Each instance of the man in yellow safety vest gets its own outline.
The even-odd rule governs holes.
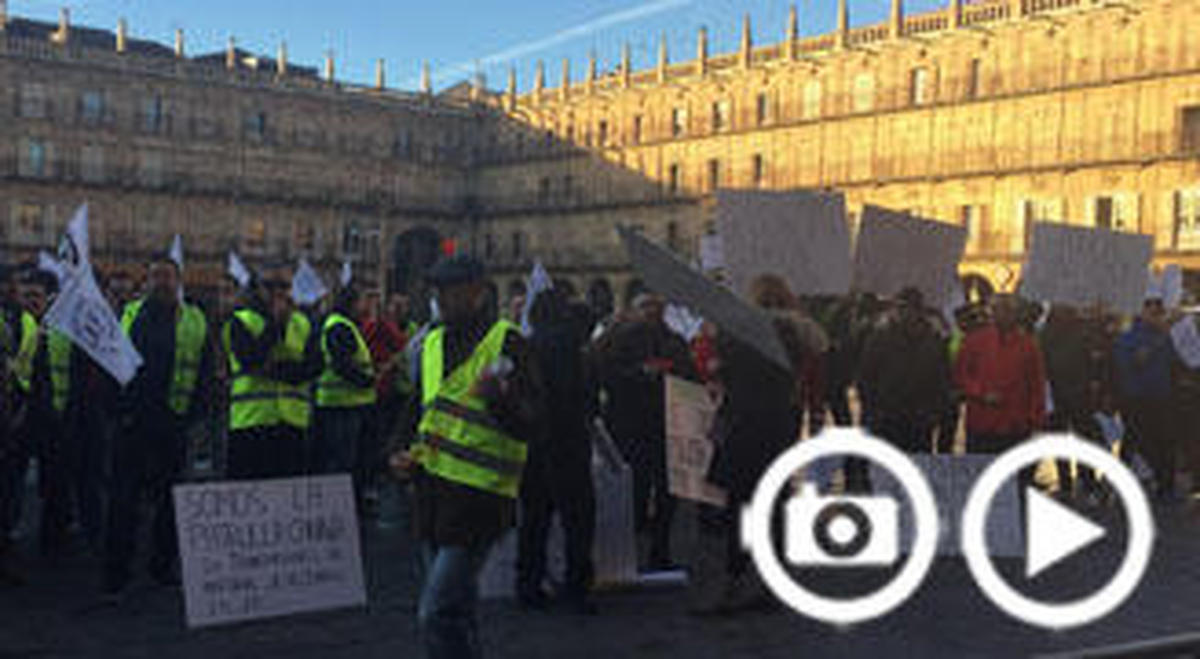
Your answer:
[[[482,265],[470,256],[453,256],[441,262],[429,273],[444,324],[425,334],[417,359],[422,411],[415,445],[392,458],[395,469],[414,475],[416,529],[426,573],[418,607],[418,621],[427,657],[434,659],[480,656],[475,613],[479,574],[492,544],[512,525],[529,441],[540,441],[543,404],[541,386],[524,340],[514,324],[490,316],[485,307],[486,282]]]
[[[199,308],[178,298],[180,273],[178,265],[164,254],[153,259],[147,269],[147,297],[129,302],[123,309],[120,323],[144,361],[135,376],[120,393],[120,431],[114,434],[109,499],[110,504],[105,544],[104,592],[111,597],[119,596],[131,580],[130,568],[135,552],[142,499],[150,501],[153,514],[153,545],[150,560],[150,576],[161,585],[178,584],[177,563],[178,552],[171,489],[179,481],[185,465],[187,429],[202,419],[207,409],[206,383],[211,382],[212,354],[206,318]]]
[[[371,354],[356,319],[363,316],[363,301],[352,283],[343,287],[336,297],[332,311],[323,322],[320,340],[324,369],[317,382],[316,393],[316,413],[312,472],[317,473],[348,473],[353,475],[357,502],[361,511],[368,469],[377,463],[378,458],[372,450],[373,441],[368,422],[376,401],[375,372]]]
[[[232,479],[281,478],[302,475],[306,467],[308,433],[311,423],[311,386],[323,370],[317,332],[306,315],[295,309],[289,295],[292,274],[286,265],[268,269],[260,284],[252,284],[243,305],[236,310],[225,331],[229,354],[230,398],[226,475]]]

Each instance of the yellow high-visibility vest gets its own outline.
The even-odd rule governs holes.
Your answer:
[[[179,308],[176,323],[175,350],[171,386],[168,395],[169,406],[177,415],[186,415],[197,383],[198,373],[207,335],[207,321],[200,309],[193,305],[185,303]],[[126,305],[122,315],[122,327],[126,334],[131,336],[132,328],[144,308],[145,300],[136,300]]]
[[[422,348],[421,381],[424,412],[418,427],[419,439],[412,454],[427,472],[446,480],[510,498],[517,496],[527,455],[526,443],[508,434],[488,411],[486,401],[472,392],[486,369],[501,356],[507,333],[518,331],[514,324],[501,320],[493,326],[468,359],[443,380],[444,359],[443,352],[444,328],[435,329],[426,336]]]

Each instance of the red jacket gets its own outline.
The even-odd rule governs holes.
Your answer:
[[[381,371],[394,355],[405,349],[409,337],[397,324],[389,320],[382,320],[374,319],[362,321],[363,335],[371,354],[377,372]],[[377,379],[376,388],[379,396],[385,396],[389,395],[394,385],[395,373]]]
[[[1002,335],[995,326],[986,326],[966,335],[955,366],[955,382],[967,400],[966,423],[968,433],[1004,435],[1027,434],[1042,426],[1045,413],[1046,387],[1043,360],[1038,346],[1030,336],[1019,329]],[[995,397],[995,402],[990,404],[984,401],[989,396]]]

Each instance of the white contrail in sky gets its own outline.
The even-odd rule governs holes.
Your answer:
[[[566,28],[545,37],[510,47],[475,60],[463,62],[440,69],[432,74],[435,80],[455,75],[467,75],[473,72],[476,66],[485,67],[513,60],[596,32],[616,25],[633,21],[691,4],[694,0],[652,0],[641,5],[612,13],[581,24]]]

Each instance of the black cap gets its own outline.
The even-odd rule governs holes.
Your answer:
[[[483,264],[478,260],[468,255],[460,254],[443,259],[433,266],[426,276],[427,281],[434,287],[445,287],[478,282],[484,280],[485,272]]]

